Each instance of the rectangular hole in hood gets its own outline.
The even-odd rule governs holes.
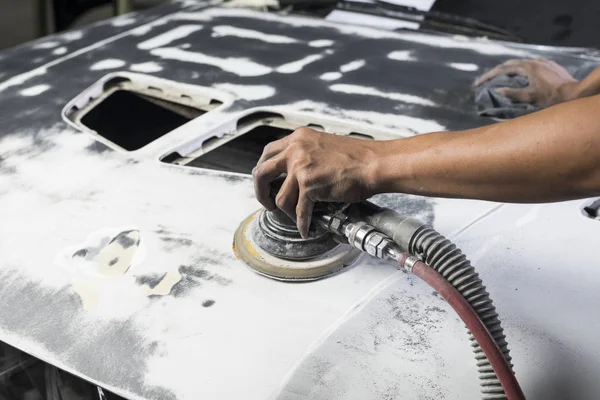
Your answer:
[[[79,96],[78,104],[84,103],[81,107],[74,105],[66,111],[66,115],[69,120],[83,130],[91,131],[124,150],[133,151],[143,147],[195,118],[200,116],[222,104],[222,102],[208,96],[200,96],[188,93],[183,89],[177,88],[177,84],[172,82],[161,86],[161,82],[149,81],[143,79],[116,76],[108,80],[99,88],[93,88]]]

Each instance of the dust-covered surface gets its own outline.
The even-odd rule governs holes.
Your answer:
[[[308,284],[284,284],[256,275],[235,258],[230,247],[237,224],[258,208],[250,177],[165,164],[157,159],[173,148],[223,125],[233,126],[242,112],[267,108],[316,120],[326,118],[351,126],[348,131],[376,128],[401,137],[440,129],[463,129],[493,122],[475,115],[470,84],[481,71],[511,57],[544,55],[545,50],[413,33],[396,33],[328,24],[318,20],[216,8],[189,1],[175,3],[12,49],[0,56],[0,310],[0,340],[130,398],[169,399],[265,399],[274,396],[316,398],[471,398],[477,395],[476,373],[462,326],[439,298],[389,265],[364,258],[361,263],[332,278]],[[599,279],[593,254],[600,225],[581,216],[578,202],[549,206],[500,207],[480,202],[388,195],[377,198],[378,203],[424,219],[446,235],[454,234],[478,267],[505,321],[518,374],[530,399],[588,398],[599,391],[596,330]],[[107,73],[129,70],[218,91],[227,103],[133,153],[118,151],[61,120],[61,111],[68,102]],[[554,57],[563,64],[578,65],[579,60],[566,55]],[[573,275],[575,260],[582,269]]]

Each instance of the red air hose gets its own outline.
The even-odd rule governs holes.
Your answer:
[[[483,323],[469,303],[455,288],[431,267],[421,261],[416,261],[413,266],[412,273],[427,283],[443,297],[457,313],[466,325],[480,346],[490,363],[500,382],[508,400],[525,400],[525,396],[520,386],[509,365],[498,346]],[[408,255],[405,253],[400,260],[400,267],[403,268]]]

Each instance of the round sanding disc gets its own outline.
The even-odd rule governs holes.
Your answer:
[[[305,260],[288,260],[276,257],[266,252],[255,242],[252,233],[256,227],[258,217],[262,210],[258,210],[242,222],[235,233],[233,247],[236,256],[255,271],[270,278],[285,281],[304,281],[320,279],[334,274],[351,265],[359,258],[362,253],[348,245],[340,245],[312,258]]]

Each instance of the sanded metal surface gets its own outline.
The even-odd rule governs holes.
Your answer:
[[[432,131],[465,129],[495,122],[476,115],[472,101],[472,82],[482,71],[509,58],[546,56],[570,67],[586,62],[566,50],[522,46],[414,33],[396,33],[331,24],[318,20],[215,7],[187,0],[51,37],[0,53],[0,340],[132,399],[300,399],[477,398],[476,368],[463,327],[444,302],[420,283],[396,271],[393,265],[366,258],[342,273],[312,283],[284,284],[255,274],[236,258],[231,247],[238,224],[258,208],[250,176],[164,163],[159,158],[174,152],[197,155],[205,139],[235,137],[238,118],[257,112],[279,113],[287,119],[317,124],[332,132],[373,134],[377,138],[403,137]],[[515,205],[385,194],[374,201],[424,220],[461,246],[480,272],[502,316],[518,376],[529,399],[594,399],[600,391],[597,330],[600,276],[596,253],[600,224],[582,213],[586,200],[547,205]],[[224,103],[181,127],[130,153],[78,128],[60,116],[65,105],[110,73],[150,76],[160,85],[181,94],[199,91]]]

